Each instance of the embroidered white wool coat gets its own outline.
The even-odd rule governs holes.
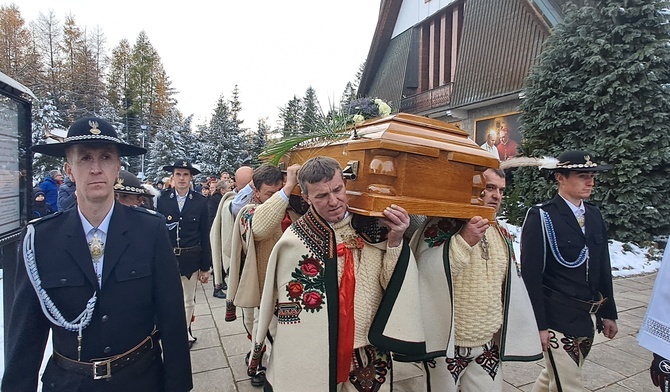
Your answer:
[[[339,282],[342,275],[344,258],[336,255],[336,244],[346,240],[354,231],[350,224],[351,215],[332,228],[311,210],[287,229],[275,246],[270,257],[260,308],[258,331],[255,337],[256,345],[262,345],[273,322],[277,323],[275,335],[269,337],[272,345],[266,373],[267,380],[275,391],[336,391],[336,361],[338,320]],[[407,264],[409,250],[407,246],[386,249],[385,243],[375,244],[364,242],[362,249],[354,249],[356,289],[355,294],[355,348],[369,344],[367,336],[386,287],[394,274],[401,250],[405,249],[403,263]],[[410,317],[400,325],[391,323],[386,330],[393,330],[397,336],[406,337],[421,333],[416,304],[402,308]]]
[[[215,285],[221,285],[223,282],[223,271],[228,271],[230,266],[231,245],[232,233],[234,222],[234,218],[229,208],[232,201],[235,198],[236,192],[227,192],[222,198],[218,206],[217,212],[210,231],[210,238]]]
[[[413,235],[410,246],[417,261],[419,272],[420,304],[426,343],[425,352],[412,355],[401,355],[394,358],[404,361],[417,361],[446,356],[454,356],[453,286],[449,258],[449,245],[452,235],[447,218],[428,218]],[[518,268],[514,260],[511,246],[508,242],[508,267],[503,289],[503,323],[495,338],[499,344],[503,361],[530,361],[540,359],[542,354],[538,331],[530,301]],[[504,238],[504,226],[500,232]]]
[[[281,223],[290,204],[277,192],[262,204],[249,204],[241,209],[236,218],[233,228],[231,247],[230,270],[228,287],[228,298],[237,306],[251,308],[260,306],[262,286],[264,281],[266,265],[273,247],[282,234]],[[298,219],[298,215],[289,209],[289,214],[292,220]]]

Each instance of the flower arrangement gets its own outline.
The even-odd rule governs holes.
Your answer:
[[[391,114],[391,107],[384,101],[378,98],[363,97],[352,101],[346,106],[346,113],[351,116],[351,121],[355,124],[359,124],[368,119],[379,117],[387,116]]]

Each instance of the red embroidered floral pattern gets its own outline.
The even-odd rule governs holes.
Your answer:
[[[459,229],[461,225],[461,223],[455,219],[441,218],[438,222],[427,227],[424,232],[424,240],[430,248],[439,246],[445,243],[445,241]]]
[[[297,281],[291,281],[287,286],[288,296],[290,299],[294,299],[300,297],[304,291],[304,287],[303,284]]]
[[[325,290],[324,267],[321,261],[310,255],[303,255],[295,270],[291,275],[293,279],[286,285],[287,296],[290,300],[300,302],[305,310],[313,313],[320,310],[325,302]]]

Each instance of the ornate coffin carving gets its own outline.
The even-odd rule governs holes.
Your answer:
[[[280,164],[286,167],[295,163],[302,163],[313,156],[329,156],[335,158],[344,169],[344,174],[348,179],[346,185],[351,212],[369,216],[382,216],[381,211],[391,204],[401,205],[411,214],[469,219],[477,215],[493,220],[495,215],[494,208],[484,206],[480,196],[485,186],[482,174],[488,167],[499,168],[499,161],[477,145],[465,131],[446,123],[420,116],[402,113],[365,122],[352,131],[352,138],[334,143],[295,149],[283,157]]]

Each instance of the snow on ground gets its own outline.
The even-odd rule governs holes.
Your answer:
[[[655,260],[651,261],[647,258],[647,254],[651,252],[649,248],[641,248],[633,244],[625,244],[614,240],[610,240],[609,247],[613,277],[622,277],[650,273],[657,271],[660,265],[660,256]],[[521,228],[507,223],[507,227],[514,238],[514,248],[518,260],[520,253],[520,246]]]
[[[654,261],[649,261],[646,256],[650,249],[640,248],[632,244],[624,244],[618,241],[611,241],[609,245],[612,269],[612,275],[615,277],[622,277],[650,273],[657,271],[660,265],[660,257]],[[520,254],[520,237],[521,231],[519,226],[507,225],[510,232],[514,237],[514,247],[517,257],[517,261]],[[0,372],[4,371],[4,320],[0,325]],[[47,360],[51,354],[52,350],[50,341],[48,341],[45,359],[42,365],[43,372]],[[2,314],[2,290],[0,286],[0,314]],[[0,282],[4,284],[2,277],[2,271],[0,268]]]

